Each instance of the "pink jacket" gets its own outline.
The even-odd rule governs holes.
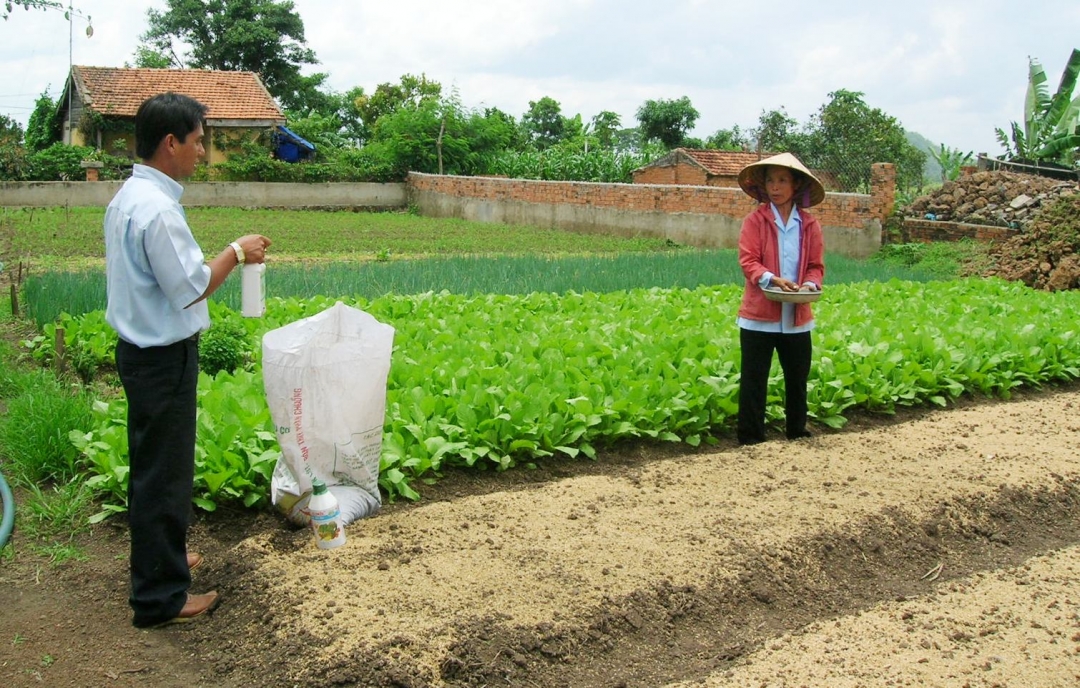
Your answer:
[[[738,315],[745,318],[778,323],[781,319],[782,304],[766,298],[758,284],[765,271],[780,275],[778,236],[770,204],[764,202],[743,221],[739,242],[739,261],[746,279],[743,296]],[[820,287],[823,285],[824,272],[822,231],[818,220],[805,210],[800,208],[801,227],[798,283],[812,282]],[[796,304],[794,324],[799,327],[813,320],[810,304]]]

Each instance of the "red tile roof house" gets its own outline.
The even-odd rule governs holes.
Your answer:
[[[774,153],[676,148],[664,156],[632,172],[633,184],[666,184],[738,188],[737,176],[746,165],[774,155]],[[834,190],[838,187],[832,174],[814,170],[815,174],[827,190]]]
[[[738,187],[737,178],[739,172],[747,165],[771,155],[770,153],[677,148],[660,158],[632,172],[633,183],[641,184],[670,184],[704,186]]]
[[[163,92],[172,91],[193,97],[208,107],[204,144],[206,148],[205,163],[221,163],[246,135],[259,134],[286,123],[286,119],[255,72],[74,66],[58,105],[63,121],[64,143],[93,146],[113,155],[124,155],[134,158],[134,137],[133,118],[139,106],[145,99]],[[71,89],[70,114],[68,106],[68,89]]]

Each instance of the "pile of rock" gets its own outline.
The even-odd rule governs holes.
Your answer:
[[[1057,291],[1080,288],[1080,194],[1070,198],[1047,205],[1031,223],[1015,236],[990,247],[991,266],[981,271],[982,276],[994,276],[1013,281],[1020,281],[1033,288]]]
[[[913,218],[1007,227],[1022,229],[1028,225],[1041,208],[1052,205],[1057,198],[1080,191],[1078,183],[1002,171],[984,171],[965,175],[955,181],[949,181],[928,195],[917,198],[904,211],[904,216]]]

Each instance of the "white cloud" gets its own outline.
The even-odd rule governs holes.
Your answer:
[[[603,109],[618,112],[625,126],[635,125],[637,108],[647,99],[688,97],[701,114],[695,133],[703,138],[719,128],[755,126],[761,111],[782,108],[803,124],[837,88],[863,92],[867,103],[899,119],[906,128],[954,148],[999,153],[993,130],[1021,117],[1029,54],[1042,62],[1055,86],[1071,49],[1080,46],[1080,4],[1073,0],[1044,0],[1023,10],[1006,0],[908,0],[901,4],[869,3],[859,0],[777,0],[765,5],[725,0],[672,0],[660,4],[640,0],[398,0],[391,2],[355,2],[351,0],[294,0],[304,22],[307,42],[322,63],[304,71],[329,73],[329,87],[342,91],[359,85],[369,91],[404,74],[425,74],[458,92],[466,107],[492,106],[519,117],[532,101],[548,95],[561,103],[564,114],[588,119]],[[38,94],[48,86],[56,98],[67,74],[69,44],[76,64],[119,66],[133,57],[149,6],[164,9],[166,0],[74,0],[74,7],[93,18],[94,38],[84,38],[76,21],[71,40],[62,13],[19,10],[0,26],[0,112],[25,123]]]

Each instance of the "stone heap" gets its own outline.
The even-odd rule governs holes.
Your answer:
[[[917,198],[904,211],[904,216],[912,218],[996,226],[1023,229],[1033,220],[1041,208],[1049,206],[1062,196],[1076,193],[1080,188],[1076,182],[1056,180],[1042,177],[1002,171],[981,171],[962,176],[958,180],[947,182],[928,195]]]
[[[1080,194],[1048,204],[1024,229],[1005,241],[992,244],[989,252],[990,266],[980,271],[982,276],[993,276],[1012,281],[1020,281],[1033,288],[1054,291],[1080,289]]]

